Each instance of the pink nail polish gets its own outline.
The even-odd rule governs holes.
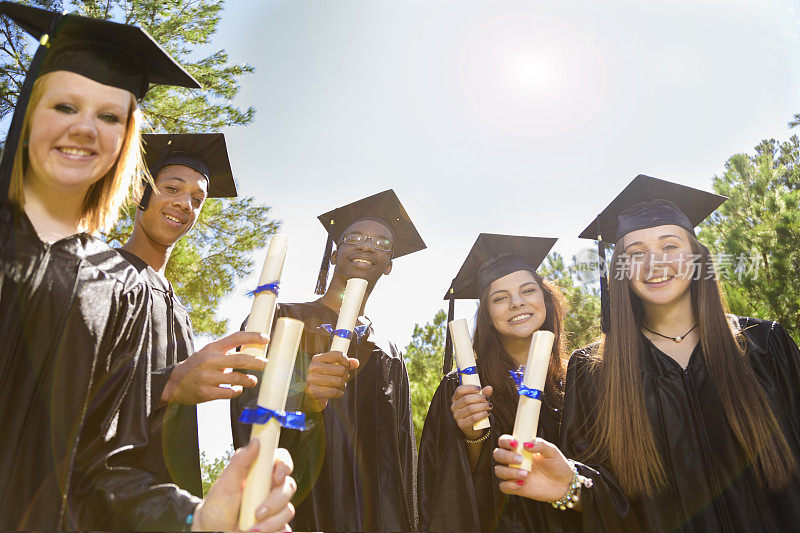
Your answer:
[[[512,447],[517,447],[518,445],[518,441],[516,440],[512,440],[510,443]]]
[[[523,446],[529,449],[534,447],[534,443],[532,442],[525,442]]]
[[[522,486],[524,485],[524,480],[520,480],[522,479],[516,481],[517,485]]]

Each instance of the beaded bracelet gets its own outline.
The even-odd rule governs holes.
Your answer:
[[[587,488],[591,488],[593,483],[591,478],[587,478],[579,473],[573,460],[567,459],[570,467],[573,473],[573,477],[567,492],[563,497],[557,500],[550,502],[553,508],[564,510],[573,508],[576,503],[580,500],[581,489],[584,485]]]
[[[489,428],[484,435],[480,437],[477,439],[472,440],[468,439],[465,438],[465,442],[469,444],[475,444],[480,443],[484,441],[490,436],[491,432],[491,428]]]

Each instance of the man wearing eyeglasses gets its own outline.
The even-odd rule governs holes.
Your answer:
[[[305,325],[286,410],[300,409],[307,414],[307,431],[281,430],[281,446],[289,449],[294,460],[298,490],[294,499],[296,514],[290,525],[295,531],[382,531],[415,530],[418,524],[416,508],[416,451],[409,399],[408,377],[403,359],[392,343],[387,351],[376,345],[372,322],[363,315],[369,296],[379,280],[392,271],[394,259],[426,247],[393,191],[388,190],[325,213],[318,218],[329,234],[317,287],[318,300],[306,303],[280,304],[276,315],[301,319]],[[367,280],[368,286],[355,334],[347,354],[330,351],[331,337],[323,325],[335,327],[346,282],[353,277]],[[238,448],[249,439],[250,426],[235,422],[243,409],[255,406],[257,392],[245,391],[241,397],[231,402],[234,443]],[[335,267],[329,285],[326,289],[329,265]]]

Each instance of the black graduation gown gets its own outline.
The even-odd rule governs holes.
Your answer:
[[[149,432],[144,409],[147,403],[142,362],[148,354],[150,294],[134,269],[101,240],[82,233],[48,244],[42,243],[24,212],[5,201],[0,201],[0,391],[0,417],[4,432],[0,446],[0,529],[70,529],[106,527],[113,516],[137,527],[178,528],[199,501],[169,485],[154,486],[151,475],[128,466],[147,446]]]
[[[472,473],[462,431],[455,422],[451,409],[452,398],[459,383],[458,374],[454,371],[444,377],[433,397],[425,422],[420,445],[418,478],[420,524],[423,531],[576,531],[578,517],[576,511],[559,511],[548,504],[517,496],[504,495],[499,489],[500,480],[494,475],[495,460],[491,457],[500,435],[511,432],[512,428],[499,429],[491,414],[492,434],[484,444],[476,469]],[[554,443],[559,433],[559,413],[544,403],[540,417],[539,436]]]
[[[668,477],[668,485],[653,498],[631,500],[632,513],[645,531],[675,531],[698,532],[733,531],[787,531],[796,529],[800,523],[800,477],[796,474],[787,489],[774,493],[768,493],[758,488],[753,470],[748,464],[725,417],[716,391],[707,372],[700,345],[695,349],[685,370],[642,335],[642,377],[647,411]],[[749,346],[747,356],[750,366],[764,390],[795,457],[800,459],[800,351],[783,329],[775,322],[738,317]],[[587,351],[577,351],[569,362],[563,423],[564,451],[568,454],[580,453],[587,448],[586,438],[581,432],[581,422],[592,416],[592,407],[598,400],[596,384],[589,370]],[[607,474],[609,469],[600,464],[597,469]]]
[[[175,294],[170,283],[162,277],[144,261],[134,254],[123,249],[117,249],[119,253],[137,270],[144,281],[150,286],[152,297],[151,324],[151,356],[149,364],[149,380],[148,385],[152,406],[157,406],[170,375],[176,364],[188,358],[194,351],[194,337],[189,315]],[[158,483],[174,483],[198,497],[203,497],[200,466],[196,406],[172,403],[150,413],[151,444],[144,467],[153,473]]]
[[[322,413],[307,413],[307,431],[282,429],[280,443],[290,451],[295,465],[294,476],[298,483],[298,490],[295,496],[296,516],[290,524],[295,531],[408,531],[417,529],[416,498],[416,450],[409,399],[409,383],[404,361],[392,344],[389,354],[365,338],[359,342],[351,341],[350,356],[360,358],[361,365],[349,382],[342,398],[330,400]],[[312,356],[330,350],[331,337],[317,326],[324,324],[336,324],[337,314],[318,301],[306,303],[280,305],[276,314],[302,320],[305,325],[286,409],[301,410],[308,365]],[[255,406],[258,392],[252,388],[230,403],[235,447],[244,446],[249,441],[250,426],[236,422],[242,408]]]

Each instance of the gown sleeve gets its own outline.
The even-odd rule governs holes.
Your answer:
[[[583,506],[581,525],[583,531],[634,532],[640,531],[639,525],[633,513],[629,502],[611,474],[604,465],[575,463],[581,474],[592,479],[594,485],[589,489],[583,488],[581,495]],[[596,417],[593,406],[597,405],[598,398],[589,371],[589,357],[583,350],[573,353],[568,365],[561,432],[561,449],[565,456],[571,458],[584,456],[589,444],[585,429],[586,423]]]
[[[779,323],[773,322],[767,345],[767,353],[771,354],[774,366],[773,373],[780,380],[781,394],[783,402],[796,424],[800,422],[800,350],[794,340]]]
[[[420,527],[421,531],[476,531],[481,529],[475,490],[463,435],[454,420],[450,407],[452,395],[458,383],[450,377],[445,377],[434,394],[425,421],[422,434],[419,455],[418,480],[418,492]],[[484,446],[484,452],[490,447]]]
[[[104,368],[96,370],[96,374],[102,381],[95,384],[96,392],[88,403],[86,422],[81,430],[88,438],[82,438],[77,454],[74,478],[71,483],[77,497],[71,510],[76,523],[83,528],[91,528],[99,523],[100,517],[113,517],[113,529],[173,530],[186,528],[186,519],[200,501],[173,484],[157,484],[152,474],[133,465],[141,464],[148,447],[150,431],[145,406],[149,400],[146,384],[149,370],[147,365],[150,346],[149,323],[149,292],[145,290],[130,290],[112,305],[111,318],[116,324],[104,353],[109,354],[101,362]],[[117,408],[109,411],[109,404]]]

